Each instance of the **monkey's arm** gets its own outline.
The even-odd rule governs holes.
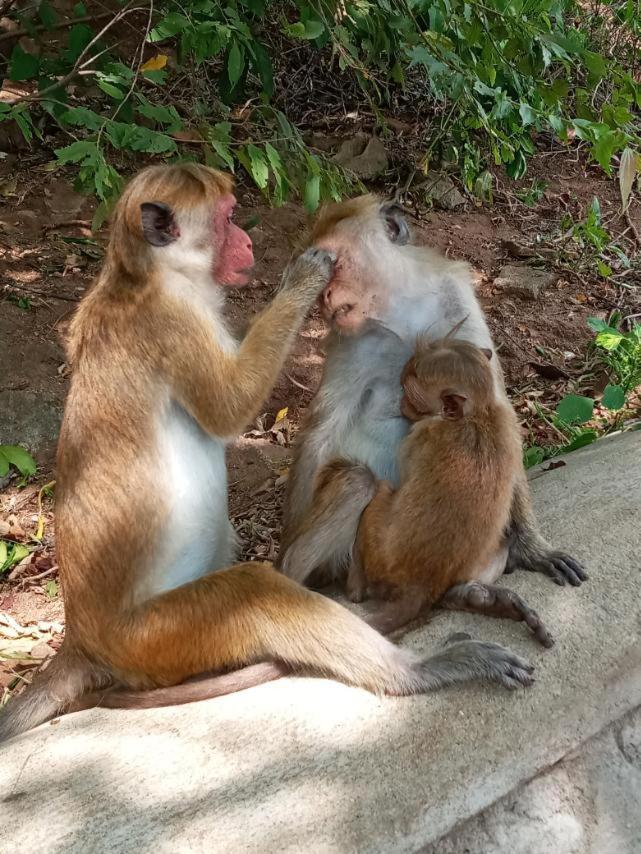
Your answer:
[[[588,579],[588,575],[580,564],[570,556],[560,551],[552,549],[538,531],[531,505],[527,479],[524,471],[519,477],[515,486],[512,505],[510,525],[507,533],[509,550],[505,573],[509,574],[518,568],[545,574],[562,587],[567,581],[573,586],[579,586],[584,581]]]
[[[261,404],[273,386],[294,340],[297,331],[314,299],[330,279],[333,263],[330,254],[317,250],[308,250],[292,263],[284,275],[281,290],[270,305],[255,319],[236,353],[224,352],[212,337],[208,327],[194,320],[181,336],[172,336],[172,352],[167,354],[166,369],[175,398],[199,423],[207,433],[223,437],[239,434],[257,413]]]

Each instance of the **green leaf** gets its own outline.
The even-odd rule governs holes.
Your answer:
[[[304,37],[308,40],[312,40],[317,38],[322,35],[325,30],[325,26],[323,22],[319,20],[310,20],[305,23]]]
[[[286,25],[284,28],[284,32],[291,37],[296,38],[304,39],[306,31],[305,28],[305,24],[299,21],[295,23]]]
[[[624,390],[621,386],[608,384],[604,391],[602,399],[602,405],[611,410],[619,410],[625,405],[625,394]]]
[[[38,10],[39,18],[46,30],[52,30],[55,26],[58,20],[58,17],[56,12],[47,0],[43,0]]]
[[[242,73],[244,65],[244,60],[241,50],[237,41],[234,41],[231,46],[228,54],[227,65],[228,78],[232,89],[235,87]]]
[[[172,37],[188,29],[192,26],[188,18],[184,15],[176,13],[170,13],[150,32],[149,39],[150,42],[158,42]]]
[[[97,84],[101,90],[111,97],[118,101],[122,101],[125,95],[123,91],[116,86],[104,79],[97,79]]]
[[[252,144],[249,144],[246,148],[250,163],[250,172],[257,185],[261,190],[267,188],[269,173],[269,167],[262,151]]]
[[[525,468],[528,469],[543,462],[545,458],[545,453],[544,449],[537,446],[532,446],[525,449],[523,456],[523,460]]]
[[[537,115],[535,111],[530,107],[530,105],[522,101],[519,107],[519,113],[524,126],[535,124],[537,119]]]
[[[612,351],[616,349],[624,338],[623,334],[615,330],[608,329],[606,331],[600,332],[596,337],[595,341],[598,346],[608,351]]]
[[[610,329],[603,319],[597,318],[592,317],[587,319],[587,324],[590,329],[595,332],[600,332],[605,331]]]
[[[0,446],[0,477],[4,477],[8,474],[10,466],[9,461],[4,455]]]
[[[58,583],[54,580],[48,580],[44,586],[44,591],[46,595],[49,599],[55,599],[58,595],[59,591],[59,587]]]
[[[71,163],[78,163],[95,155],[96,151],[96,146],[95,142],[84,140],[79,140],[63,148],[54,150],[60,164],[65,165]]]
[[[597,430],[587,429],[582,431],[570,442],[561,448],[561,453],[568,453],[590,444],[594,442],[598,437]]]
[[[8,551],[7,544],[4,540],[0,540],[0,573],[4,571],[8,556]]]
[[[252,47],[254,60],[254,65],[260,77],[263,87],[264,93],[270,98],[273,94],[274,89],[273,80],[273,71],[271,59],[269,54],[261,44],[254,42]]]
[[[559,403],[556,410],[556,414],[560,421],[567,424],[581,424],[587,422],[592,418],[594,406],[594,400],[584,396],[571,394],[565,396]]]
[[[16,44],[12,52],[9,68],[9,78],[14,81],[24,81],[36,78],[39,72],[40,64],[38,57],[30,53],[25,52],[19,44]]]
[[[320,175],[309,175],[306,182],[304,190],[304,204],[307,210],[312,214],[318,207],[320,196]]]
[[[69,32],[68,47],[64,54],[64,58],[69,65],[73,65],[76,61],[84,49],[94,37],[94,31],[84,23],[75,25]]]
[[[105,120],[91,109],[84,107],[73,107],[60,116],[61,121],[72,125],[85,128],[91,131],[97,131],[102,125]]]
[[[36,472],[37,466],[35,461],[31,455],[23,448],[19,446],[0,445],[0,452],[5,459],[17,469],[24,478],[32,475]]]
[[[584,51],[582,55],[584,63],[588,69],[595,77],[602,78],[607,76],[607,67],[605,59],[599,54],[589,51]]]
[[[172,133],[182,128],[182,122],[174,106],[165,107],[165,106],[153,104],[143,97],[139,95],[140,102],[137,107],[137,111],[146,118],[166,127],[170,133]]]
[[[610,174],[612,157],[614,153],[619,147],[621,140],[619,133],[613,131],[609,131],[598,136],[592,146],[592,152],[596,160],[606,173]]]
[[[608,264],[601,260],[602,259],[596,258],[596,265],[599,273],[602,277],[606,278],[613,274],[612,268]]]

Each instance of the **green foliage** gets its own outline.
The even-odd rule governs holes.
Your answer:
[[[600,402],[603,407],[611,412],[619,413],[625,406],[630,395],[641,387],[641,324],[634,323],[628,331],[620,330],[621,318],[615,311],[607,323],[599,318],[589,318],[588,325],[595,333],[594,348],[599,360],[606,368],[612,381],[605,388]],[[582,426],[594,421],[595,401],[591,398],[576,394],[568,394],[562,398],[551,421],[541,410],[538,415],[550,424],[565,438],[564,442],[545,448],[534,445],[524,449],[524,465],[528,468],[554,456],[578,449],[596,440],[599,435],[619,426],[620,422],[618,414],[612,424],[607,418],[595,426],[588,427]]]
[[[559,421],[567,425],[578,424],[583,424],[587,422],[592,418],[594,406],[594,400],[583,396],[571,394],[565,396],[559,403],[556,410],[556,414]]]
[[[602,224],[602,217],[599,199],[594,197],[585,218],[580,223],[575,223],[570,215],[565,215],[561,222],[562,227],[570,238],[580,249],[585,261],[595,268],[604,279],[612,275],[614,267],[630,268],[631,262],[629,258],[618,243],[614,241],[608,231]]]
[[[106,205],[116,196],[121,184],[115,165],[126,152],[139,152],[160,160],[185,156],[183,138],[200,139],[206,161],[232,170],[242,165],[260,189],[277,204],[298,191],[310,210],[350,188],[350,179],[321,155],[310,153],[288,116],[271,105],[276,93],[275,71],[287,82],[287,60],[301,48],[301,61],[321,51],[329,74],[352,76],[373,107],[399,100],[420,104],[426,118],[431,114],[445,117],[426,136],[425,164],[435,153],[458,165],[466,187],[488,199],[492,193],[485,169],[487,155],[515,178],[522,177],[534,148],[532,132],[548,131],[565,140],[582,139],[594,159],[610,174],[614,156],[625,151],[621,189],[627,200],[638,166],[638,109],[641,104],[641,87],[627,67],[629,41],[638,36],[639,23],[626,2],[612,5],[608,19],[587,12],[573,0],[373,0],[271,2],[267,0],[160,0],[153,6],[149,29],[140,37],[159,52],[142,63],[142,43],[131,57],[123,54],[113,22],[85,20],[89,8],[80,2],[71,13],[59,13],[52,0],[41,0],[9,15],[31,35],[31,41],[14,45],[5,74],[10,80],[35,84],[36,93],[16,105],[0,104],[0,121],[15,121],[28,141],[42,135],[46,120],[53,120],[75,140],[55,152],[58,163],[75,165],[80,189],[92,190]],[[615,28],[622,32],[618,59],[606,37]],[[120,9],[121,18],[132,13],[131,4]],[[176,61],[168,59],[168,48],[176,48]],[[234,118],[237,105],[243,105],[242,119]],[[534,184],[526,204],[540,191]],[[86,85],[95,90],[87,99]]]
[[[58,597],[60,588],[58,582],[54,580],[48,580],[44,585],[44,590],[45,594],[48,598],[52,600]]]
[[[35,474],[37,467],[36,462],[26,450],[19,446],[0,445],[0,477],[6,476],[9,472],[11,466],[15,467],[19,472],[24,480],[25,479]]]
[[[30,554],[29,548],[19,543],[15,543],[10,541],[0,540],[0,575],[10,569]]]
[[[535,179],[529,188],[515,193],[516,197],[528,207],[533,207],[540,201],[544,194],[547,187],[547,182],[539,179]]]

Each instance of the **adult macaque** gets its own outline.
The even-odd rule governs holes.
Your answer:
[[[535,612],[514,592],[491,585],[504,569],[506,557],[505,532],[509,519],[514,484],[523,463],[520,431],[513,409],[502,394],[497,395],[491,366],[492,350],[482,350],[462,340],[447,338],[435,342],[420,341],[401,378],[403,393],[400,410],[413,425],[400,450],[400,485],[396,491],[388,482],[371,480],[375,492],[360,520],[352,563],[347,580],[348,596],[357,603],[368,595],[392,601],[367,622],[387,634],[416,618],[426,605],[471,611],[525,621],[545,647],[554,642]]]
[[[398,449],[411,424],[400,413],[401,388],[399,380],[403,366],[412,354],[418,334],[440,339],[456,326],[455,334],[482,348],[494,351],[492,339],[472,286],[468,264],[448,260],[426,248],[410,245],[408,226],[396,206],[367,195],[329,208],[317,220],[309,244],[332,251],[338,257],[334,274],[322,297],[323,314],[332,324],[322,382],[299,438],[286,496],[280,565],[283,573],[303,583],[314,573],[319,582],[346,573],[360,515],[368,500],[361,471],[320,471],[335,458],[346,458],[368,466],[377,478],[399,486]],[[578,585],[588,577],[577,561],[562,552],[551,549],[538,532],[533,517],[525,473],[521,465],[513,490],[510,518],[506,531],[507,544],[506,573],[518,567],[547,574],[558,584]],[[507,400],[499,359],[491,359],[496,393]],[[317,478],[319,486],[312,503]]]
[[[242,285],[253,262],[251,240],[231,219],[235,205],[230,178],[204,166],[152,166],[135,177],[118,202],[102,273],[82,302],[71,326],[69,353],[74,372],[59,440],[56,510],[58,557],[65,596],[67,628],[63,647],[42,675],[0,715],[0,741],[71,708],[86,705],[85,692],[116,686],[130,691],[100,698],[105,705],[141,706],[177,703],[237,690],[293,671],[322,674],[381,693],[410,694],[477,677],[495,680],[510,687],[531,682],[531,667],[500,646],[472,641],[457,642],[427,661],[398,648],[343,607],[290,581],[264,562],[232,566],[235,538],[228,517],[224,444],[254,418],[274,382],[306,312],[331,278],[332,259],[326,250],[309,249],[286,270],[279,295],[254,321],[239,345],[223,321],[223,284]],[[179,685],[193,675],[230,670],[252,664],[246,671]],[[138,692],[154,688],[149,698]]]

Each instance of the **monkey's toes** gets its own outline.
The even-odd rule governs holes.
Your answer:
[[[493,679],[506,687],[511,689],[521,686],[531,686],[535,681],[533,676],[534,666],[508,649],[497,644],[485,644],[492,655],[491,662],[491,675]]]
[[[552,580],[560,586],[564,586],[566,582],[575,587],[581,586],[582,582],[588,579],[588,575],[580,564],[569,556],[563,553],[552,552],[541,559],[540,566],[540,570],[550,577]]]
[[[539,623],[539,625],[535,628],[534,633],[536,639],[546,648],[551,648],[555,645],[555,641],[553,637],[543,624],[544,623]]]

